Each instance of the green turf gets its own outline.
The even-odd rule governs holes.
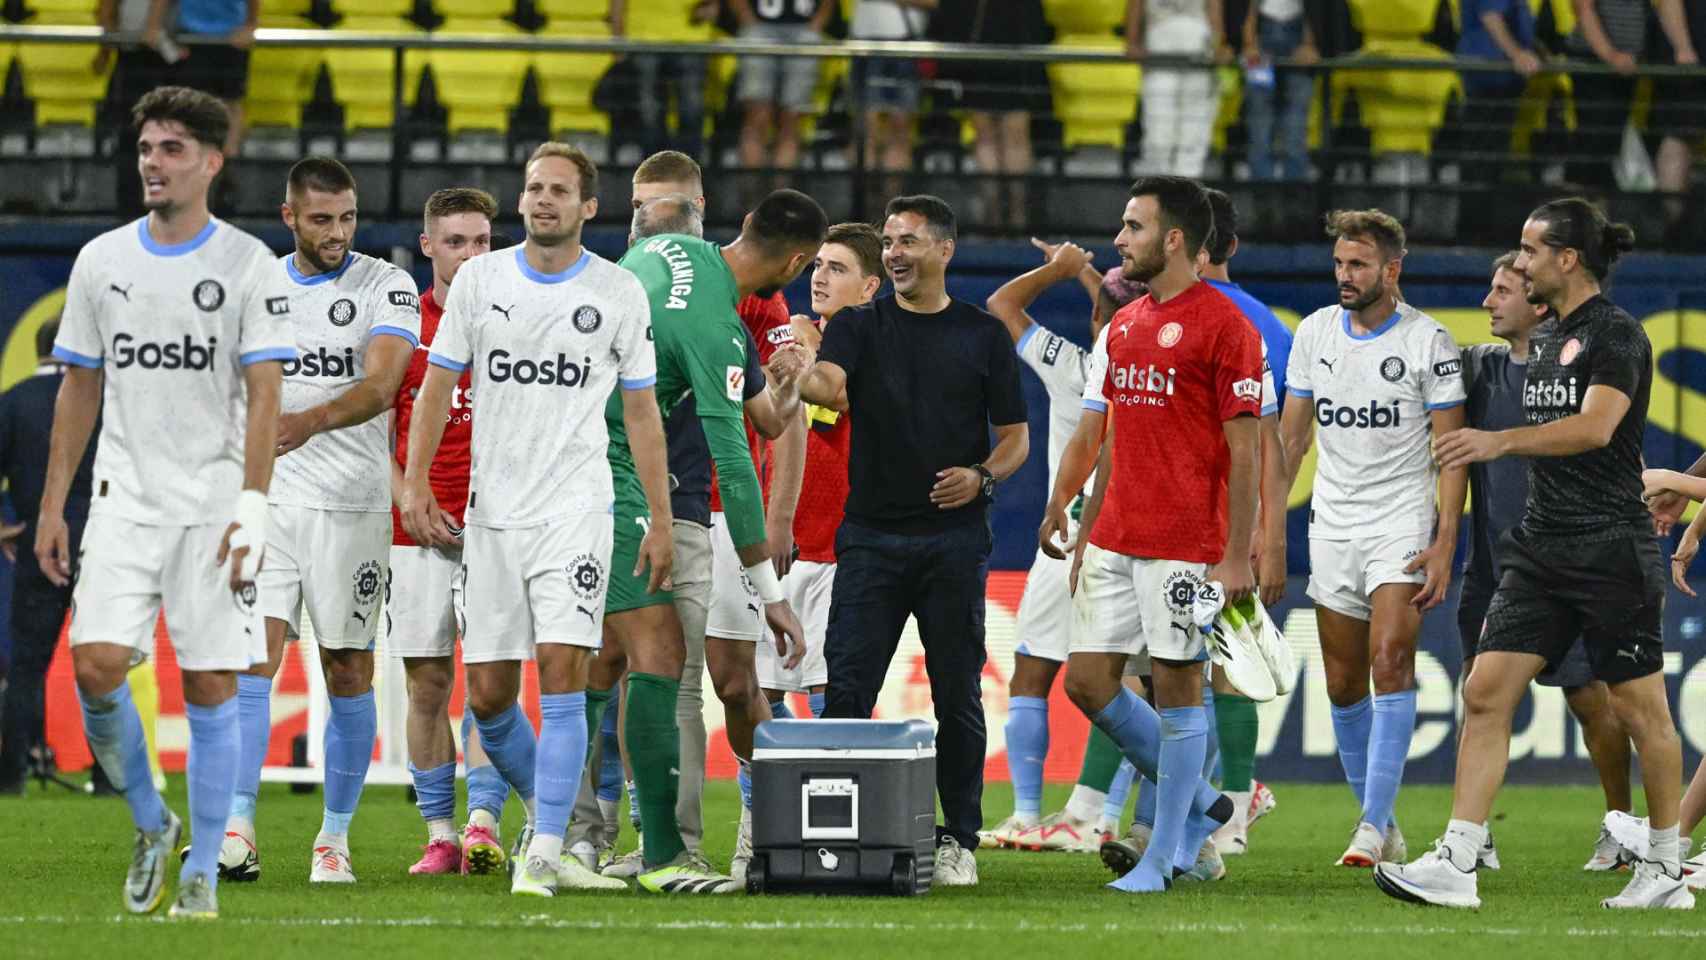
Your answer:
[[[1042,951],[1131,950],[1184,949],[1188,957],[1231,947],[1269,957],[1373,956],[1438,960],[1452,948],[1495,950],[1500,958],[1654,956],[1659,949],[1706,957],[1706,911],[1613,914],[1597,907],[1628,875],[1583,874],[1600,802],[1597,789],[1513,787],[1501,795],[1494,830],[1505,870],[1482,877],[1480,913],[1421,908],[1389,900],[1374,888],[1367,872],[1333,867],[1356,816],[1345,787],[1278,784],[1278,810],[1253,830],[1251,854],[1229,860],[1230,874],[1223,882],[1139,898],[1103,890],[1109,876],[1094,856],[981,851],[979,888],[934,891],[922,898],[743,897],[664,899],[637,892],[567,896],[545,901],[511,899],[504,878],[410,877],[404,873],[422,841],[422,824],[400,788],[369,788],[352,834],[358,886],[328,889],[307,886],[308,846],[318,826],[319,798],[268,785],[259,804],[264,877],[256,884],[221,886],[221,921],[199,924],[123,916],[119,894],[131,833],[123,802],[31,791],[25,799],[0,799],[9,866],[0,871],[0,956],[163,957],[231,956],[340,958],[355,950],[391,950],[453,960],[558,955],[585,948],[675,951],[682,955],[852,957],[1042,955]],[[1407,787],[1398,810],[1417,854],[1443,826],[1450,796],[1442,787]],[[733,783],[714,783],[707,795],[708,849],[723,863],[732,844],[737,799]],[[993,824],[1008,812],[1011,793],[1001,784],[986,793],[987,819]],[[168,802],[184,814],[183,780],[174,779]],[[512,802],[505,836],[512,836],[520,812]],[[1050,787],[1049,806],[1063,802],[1066,789]]]

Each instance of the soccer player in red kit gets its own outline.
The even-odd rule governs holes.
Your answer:
[[[453,656],[460,625],[459,604],[453,601],[452,586],[461,559],[460,534],[469,490],[473,405],[468,374],[464,374],[454,393],[444,436],[428,475],[441,512],[433,543],[417,544],[396,515],[413,406],[427,369],[427,354],[436,333],[452,280],[463,262],[491,249],[491,221],[498,211],[492,195],[475,188],[453,188],[436,191],[426,202],[421,247],[433,269],[433,286],[420,297],[421,342],[409,364],[395,402],[395,437],[392,476],[394,534],[386,596],[386,653],[403,659],[409,704],[405,730],[409,760],[418,806],[428,828],[428,842],[420,860],[409,868],[410,874],[489,873],[503,867],[504,853],[498,839],[498,824],[509,787],[485,758],[469,711],[464,711],[463,738],[467,770],[469,817],[460,839],[454,828],[456,748],[447,716],[455,674]]]
[[[1168,887],[1176,869],[1189,870],[1208,835],[1232,816],[1232,803],[1202,779],[1209,725],[1202,702],[1205,641],[1192,616],[1200,592],[1218,589],[1228,602],[1250,595],[1255,585],[1248,552],[1257,502],[1262,366],[1260,336],[1234,303],[1195,275],[1195,257],[1213,228],[1211,205],[1201,185],[1184,177],[1141,177],[1132,187],[1116,244],[1127,279],[1147,283],[1150,292],[1118,311],[1097,340],[1086,382],[1084,413],[1062,461],[1039,537],[1054,556],[1068,527],[1067,506],[1083,487],[1097,459],[1111,417],[1114,445],[1106,509],[1100,510],[1083,552],[1074,599],[1073,634],[1065,683],[1069,697],[1159,789],[1154,832],[1140,862],[1110,887],[1127,892],[1160,892]],[[1150,657],[1157,712],[1120,682],[1129,656]]]

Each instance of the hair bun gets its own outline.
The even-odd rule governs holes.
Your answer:
[[[1614,222],[1606,225],[1602,234],[1603,243],[1609,251],[1614,251],[1619,254],[1630,252],[1634,249],[1636,241],[1636,235],[1633,229],[1629,224],[1622,222]]]

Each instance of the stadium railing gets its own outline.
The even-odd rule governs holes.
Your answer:
[[[1213,102],[1215,150],[1204,178],[1228,188],[1246,213],[1241,236],[1291,242],[1319,239],[1319,213],[1332,207],[1379,205],[1407,220],[1418,243],[1506,243],[1536,200],[1568,191],[1598,196],[1646,237],[1664,236],[1672,250],[1706,250],[1706,225],[1676,214],[1684,197],[1658,195],[1638,165],[1623,184],[1571,184],[1564,164],[1584,160],[1563,146],[1572,119],[1564,77],[1613,72],[1602,65],[1552,59],[1523,94],[1512,130],[1478,130],[1461,118],[1463,75],[1513,72],[1507,62],[1448,57],[1383,55],[1377,47],[1308,64],[1277,61],[1275,68],[1306,70],[1318,79],[1311,109],[1310,178],[1293,183],[1247,180],[1238,116],[1243,70],[1211,60],[1153,55],[1133,63],[1116,44],[1011,46],[859,41],[800,44],[738,40],[668,42],[556,34],[260,29],[254,40],[259,52],[311,51],[330,64],[387,53],[390,69],[354,71],[329,98],[326,72],[310,79],[309,102],[295,127],[257,136],[244,152],[241,168],[278,172],[302,152],[328,150],[349,160],[362,178],[365,209],[395,218],[410,217],[430,190],[450,180],[519,189],[519,160],[539,140],[567,134],[611,169],[601,201],[626,206],[626,171],[638,158],[630,112],[638,93],[607,67],[627,54],[810,57],[826,64],[801,168],[788,171],[740,168],[732,161],[739,122],[712,122],[704,160],[713,186],[708,224],[731,227],[756,197],[784,179],[819,197],[834,218],[872,219],[888,195],[932,191],[954,202],[968,231],[1001,235],[1109,230],[1116,219],[1106,199],[1140,169],[1139,72],[1165,69],[1215,72],[1221,79]],[[870,59],[1042,63],[1049,69],[1053,109],[1033,117],[1035,161],[1026,175],[992,175],[977,171],[971,128],[952,82],[926,78],[908,171],[883,171],[866,166],[864,92],[842,65]],[[110,169],[120,125],[108,104],[79,145],[64,149],[40,127],[15,115],[0,133],[6,212],[93,216],[111,212],[119,172]],[[22,102],[16,79],[23,50],[49,45],[111,45],[139,40],[89,27],[0,26],[8,103]],[[238,175],[247,188],[224,201],[238,214],[272,209],[275,177]],[[504,89],[446,98],[442,84],[507,86],[516,75],[514,54],[526,60],[513,107]],[[1641,65],[1640,81],[1706,77],[1700,68]],[[382,98],[381,127],[362,130],[347,117],[357,100],[367,108]],[[1636,98],[1629,120],[1637,134],[1652,98]],[[328,121],[310,115],[329,100],[336,111]],[[374,76],[389,81],[388,98],[372,88]],[[542,102],[540,82],[548,74],[554,87]],[[729,87],[726,66],[711,82]]]

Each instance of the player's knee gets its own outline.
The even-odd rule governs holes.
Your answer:
[[[74,674],[79,691],[88,699],[97,699],[107,696],[122,682],[124,674],[122,670],[116,670],[94,658],[75,658],[74,663]]]
[[[1328,670],[1326,684],[1329,701],[1336,706],[1348,706],[1356,704],[1369,696],[1369,681],[1367,676],[1346,670],[1336,671]]]
[[[1676,730],[1666,702],[1662,697],[1656,699],[1640,695],[1633,682],[1611,688],[1611,715],[1627,734],[1639,752],[1648,753],[1653,747],[1664,746],[1666,741],[1676,739]]]
[[[734,669],[723,671],[721,676],[713,676],[713,686],[718,699],[725,704],[737,704],[747,701],[757,690],[756,678],[749,669],[745,671]]]
[[[1371,665],[1371,672],[1375,693],[1380,694],[1400,692],[1414,688],[1414,652],[1406,649],[1393,649],[1378,652]]]
[[[447,670],[432,668],[418,668],[409,672],[407,676],[407,686],[410,709],[417,714],[436,715],[447,710],[454,676]]]
[[[1073,668],[1069,666],[1063,685],[1068,698],[1086,715],[1093,715],[1105,707],[1113,698],[1117,691],[1114,686],[1109,684],[1106,678],[1093,671]]]
[[[1482,720],[1499,719],[1507,722],[1514,709],[1517,697],[1513,697],[1507,685],[1498,683],[1485,672],[1473,673],[1463,689],[1464,708],[1466,721],[1471,719]]]
[[[328,691],[332,696],[343,697],[354,697],[368,692],[371,688],[372,673],[370,664],[363,664],[353,657],[335,656],[330,659],[326,669],[326,676]]]

